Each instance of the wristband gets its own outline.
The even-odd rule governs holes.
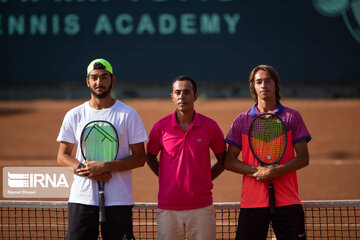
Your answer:
[[[82,163],[80,163],[77,168],[78,169],[85,168],[85,165]],[[89,176],[87,175],[78,175],[80,176]],[[76,174],[77,176],[78,174],[79,173]]]

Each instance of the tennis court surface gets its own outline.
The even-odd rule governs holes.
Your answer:
[[[299,190],[302,201],[311,201],[305,204],[307,216],[311,216],[307,222],[307,227],[317,229],[313,234],[313,239],[359,239],[359,208],[357,201],[333,202],[328,200],[349,200],[360,199],[360,121],[360,100],[339,100],[283,99],[282,104],[300,112],[313,138],[309,144],[310,158],[310,165],[306,168],[298,171]],[[57,166],[56,159],[58,145],[56,138],[64,116],[69,109],[82,103],[82,100],[67,101],[45,100],[35,100],[31,101],[0,101],[0,167],[11,166]],[[52,201],[44,204],[60,204],[56,208],[45,206],[27,208],[26,204],[18,208],[2,206],[1,217],[10,216],[8,220],[1,218],[1,234],[7,234],[5,229],[11,229],[19,233],[36,234],[34,230],[47,225],[52,229],[55,220],[60,227],[53,236],[63,239],[66,226],[65,220],[67,212],[63,202],[68,199],[16,199],[21,200]],[[153,203],[157,201],[157,179],[146,165],[133,171],[133,199],[138,203],[134,211],[134,228],[146,235],[137,239],[152,239],[156,233],[156,226],[154,220],[144,225],[142,220],[135,220],[148,217],[153,219],[155,212],[153,204],[140,204],[144,202]],[[240,202],[241,176],[230,172],[225,172],[214,181],[214,202],[226,202],[221,208],[231,205],[231,213],[222,210],[217,212],[218,226],[227,226],[218,231],[218,239],[231,239],[236,225],[237,204],[228,202]],[[241,112],[248,110],[254,103],[249,99],[231,99],[213,100],[198,100],[195,106],[197,111],[216,120],[226,135],[234,118]],[[170,99],[134,99],[123,101],[137,110],[143,121],[148,134],[153,124],[162,117],[173,112],[174,108]],[[0,236],[0,239],[50,239],[46,236],[9,237],[12,234]],[[11,222],[14,216],[29,216],[25,222],[20,224]],[[1,195],[1,199],[11,203],[14,199],[5,199]],[[317,200],[326,200],[327,206],[315,204],[325,204]],[[345,236],[337,237],[339,232],[345,232]],[[330,216],[330,220],[324,217],[325,213]],[[40,215],[44,215],[43,220],[39,220]],[[349,229],[338,230],[344,226]],[[336,230],[324,230],[330,227]],[[46,230],[44,234],[49,234],[50,230]],[[318,235],[326,233],[331,235]]]

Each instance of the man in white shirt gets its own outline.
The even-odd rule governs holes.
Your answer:
[[[134,109],[115,99],[111,95],[111,89],[116,80],[110,63],[104,59],[95,59],[88,65],[86,82],[91,92],[91,99],[84,103],[70,110],[65,117],[57,140],[60,144],[57,159],[59,165],[73,168],[75,174],[69,199],[68,212],[68,239],[97,239],[99,232],[98,186],[97,181],[105,182],[105,190],[106,222],[101,224],[101,233],[104,240],[111,239],[134,239],[132,228],[132,209],[134,202],[132,198],[132,182],[131,169],[142,167],[145,163],[145,156],[144,143],[147,139],[147,135],[140,117]],[[108,162],[90,161],[85,161],[80,151],[80,141],[81,133],[86,124],[97,119],[110,122],[116,129],[119,140],[119,149],[116,160]],[[72,150],[75,145],[77,146],[76,155],[72,157]]]

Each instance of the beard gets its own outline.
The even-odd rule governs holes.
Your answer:
[[[95,91],[96,90],[90,87],[90,90],[94,97],[99,99],[107,97],[110,93],[112,88],[112,84],[111,84],[108,90],[105,91],[101,93],[100,94]]]

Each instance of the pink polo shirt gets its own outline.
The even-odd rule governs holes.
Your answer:
[[[172,210],[182,210],[202,208],[213,204],[212,193],[211,169],[210,148],[215,154],[225,152],[225,145],[223,133],[215,121],[201,114],[195,113],[194,119],[186,131],[182,130],[177,121],[176,111],[172,114],[167,116],[155,123],[150,133],[146,151],[156,156],[160,151],[159,164],[159,181],[158,208]]]

